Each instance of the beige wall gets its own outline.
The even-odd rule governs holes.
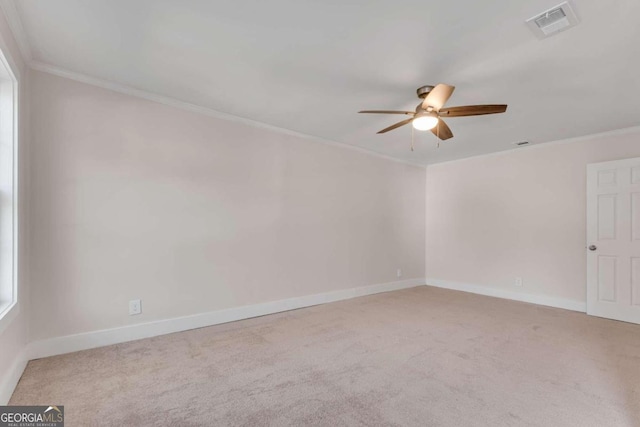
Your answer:
[[[424,278],[425,169],[385,160],[362,153],[178,109],[46,74],[32,71],[33,162],[32,223],[34,242],[33,339],[52,337],[349,288],[396,281],[396,268],[402,268],[403,279]],[[129,317],[128,300],[142,298],[144,315]]]
[[[640,156],[640,132],[605,136],[569,143],[547,145],[431,166],[426,170],[289,135],[193,113],[32,70],[30,74],[32,122],[31,133],[29,192],[31,248],[29,261],[33,286],[30,304],[0,337],[2,349],[0,369],[4,369],[27,342],[26,329],[37,340],[288,298],[395,281],[397,268],[403,269],[403,279],[429,278],[474,284],[501,290],[579,301],[585,301],[585,164]],[[128,300],[142,298],[144,315],[128,316]],[[522,289],[512,285],[516,276],[525,280]]]
[[[427,171],[426,269],[428,278],[472,284],[512,291],[584,302],[586,298],[586,258],[585,254],[586,224],[586,164],[640,156],[640,130],[620,134],[596,137],[587,140],[538,146],[509,152],[430,166]],[[523,277],[523,288],[514,286],[515,277]]]

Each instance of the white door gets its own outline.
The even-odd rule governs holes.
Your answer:
[[[591,315],[635,323],[640,323],[640,158],[629,159],[588,165],[587,170],[587,313]]]

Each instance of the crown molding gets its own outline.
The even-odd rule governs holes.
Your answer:
[[[314,136],[243,117],[226,113],[177,99],[91,76],[34,60],[29,40],[21,20],[16,0],[0,0],[0,9],[4,14],[25,62],[28,68],[66,78],[105,89],[148,100],[181,109],[229,121],[233,121],[257,128],[264,129],[304,139],[358,152],[382,159],[426,169],[430,167],[487,157],[512,154],[517,152],[563,144],[585,141],[598,138],[640,132],[640,126],[631,127],[559,140],[555,140],[522,147],[514,148],[466,157],[427,164],[400,159],[358,146]]]
[[[0,8],[4,14],[11,31],[25,62],[29,63],[33,57],[30,43],[20,17],[20,13],[14,0],[0,0]]]
[[[454,163],[468,161],[488,157],[494,157],[512,154],[542,148],[548,148],[553,146],[560,145],[583,142],[601,138],[611,137],[625,135],[629,134],[640,133],[640,126],[632,126],[629,127],[591,134],[575,137],[539,143],[532,145],[526,146],[488,153],[436,163],[430,164],[425,167],[429,168]]]
[[[222,112],[209,108],[132,87],[69,70],[64,68],[44,63],[39,61],[32,60],[27,63],[31,69],[65,78],[127,95],[135,97],[200,114],[224,120],[236,122],[249,126],[300,138],[305,140],[324,144],[340,148],[347,149],[371,156],[386,160],[421,168],[427,168],[424,164],[404,160],[385,155],[372,150],[311,135],[272,125],[247,118]]]

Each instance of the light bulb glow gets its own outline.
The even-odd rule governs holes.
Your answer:
[[[434,116],[429,115],[426,115],[415,118],[412,122],[414,129],[424,131],[433,129],[438,123],[438,118]]]

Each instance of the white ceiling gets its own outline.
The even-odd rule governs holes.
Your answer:
[[[640,109],[640,0],[574,0],[581,22],[577,27],[545,40],[537,40],[523,21],[557,4],[562,0],[387,0],[249,0],[21,0],[15,3],[32,53],[32,60],[294,131],[363,148],[414,163],[427,164],[515,148],[511,143],[523,140],[540,143],[640,125]],[[458,87],[448,105],[508,103],[507,114],[447,120],[456,137],[437,148],[431,132],[416,134],[416,151],[410,152],[411,130],[410,125],[381,136],[375,133],[403,117],[355,114],[360,109],[414,109],[417,104],[416,87],[443,82]]]

